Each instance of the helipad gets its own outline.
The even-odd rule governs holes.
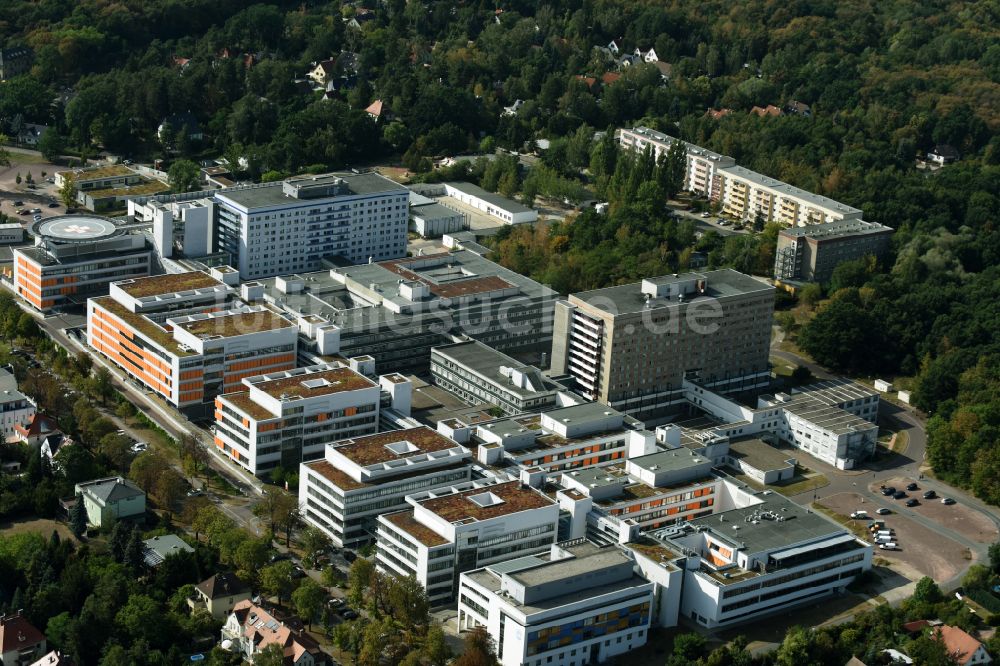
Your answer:
[[[64,242],[77,242],[92,241],[110,237],[122,232],[111,219],[92,215],[71,214],[50,218],[37,223],[33,227],[34,235]]]

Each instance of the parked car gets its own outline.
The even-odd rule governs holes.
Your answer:
[[[276,552],[269,559],[270,563],[275,563],[279,561],[286,560],[290,560],[291,556],[287,553]]]
[[[926,499],[934,499],[936,496],[936,492],[933,490],[928,490],[923,493],[923,498]]]
[[[34,208],[29,211],[33,214],[39,214],[42,212],[40,208]]]
[[[204,492],[201,490],[192,488],[186,492],[187,497],[196,497],[203,496]]]
[[[868,518],[868,512],[864,510],[859,510],[851,513],[850,516],[851,519],[861,519]]]
[[[905,506],[910,507],[914,507],[919,505],[919,501],[915,498],[910,498],[912,499],[907,500],[905,504]]]
[[[17,209],[17,214],[22,216],[27,215],[31,212],[27,209],[19,209],[18,211]]]
[[[721,226],[728,226],[732,224],[729,220],[728,220],[722,219],[724,220],[719,220],[718,224]]]
[[[348,608],[348,609],[343,610],[340,614],[344,619],[349,620],[353,620],[358,618],[358,614],[353,610]]]
[[[711,213],[707,211],[705,211],[701,213],[701,217],[706,218],[707,218],[711,217]]]
[[[897,500],[903,499],[908,496],[907,495],[904,491],[897,491],[893,494],[893,498]]]
[[[895,494],[896,490],[894,487],[886,487],[881,490],[883,496],[890,496]]]
[[[885,543],[879,544],[879,548],[883,550],[896,550],[898,545],[894,542]]]
[[[16,200],[12,202],[12,205],[16,207],[24,206],[24,202],[20,200]]]
[[[148,444],[144,442],[136,442],[131,448],[132,453],[140,453],[148,450]]]
[[[952,505],[956,503],[955,499],[945,497],[947,498],[942,498],[941,503],[947,505]]]
[[[293,579],[298,579],[305,578],[306,574],[302,567],[298,565],[294,565],[293,569],[291,574]]]
[[[51,202],[48,204],[48,208],[58,208],[59,206],[59,204],[55,202]]]
[[[912,482],[906,486],[906,490],[909,491],[915,491],[919,489],[918,483]]]
[[[328,606],[332,608],[340,608],[344,603],[344,599],[340,598],[333,597],[328,600]]]
[[[882,508],[877,509],[876,512],[879,515],[889,515],[891,512],[891,510],[887,508],[882,507]]]

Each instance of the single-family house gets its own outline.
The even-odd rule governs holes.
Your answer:
[[[40,449],[40,455],[46,458],[50,464],[56,464],[55,460],[58,454],[64,449],[74,444],[74,440],[60,432],[56,432],[48,436],[41,442]]]
[[[30,664],[30,666],[76,666],[76,662],[72,658],[62,654],[59,650],[52,650],[36,661]]]
[[[718,120],[732,113],[732,110],[727,108],[717,109],[710,108],[706,111],[706,115],[715,120]]]
[[[660,74],[661,80],[667,81],[671,78],[672,74],[672,64],[657,60],[651,63],[656,67]]]
[[[82,496],[89,524],[99,528],[109,526],[116,520],[139,517],[145,514],[146,494],[131,481],[120,476],[116,476],[80,483],[75,486],[74,494]]]
[[[162,142],[172,141],[181,132],[186,132],[187,138],[191,140],[199,141],[204,138],[204,134],[196,117],[190,112],[183,112],[185,113],[174,114],[163,119],[157,129],[157,137]]]
[[[638,48],[636,48],[633,53],[634,56],[648,63],[655,63],[660,60],[655,51],[652,47],[648,50],[644,51]]]
[[[256,655],[272,644],[277,644],[283,648],[286,666],[313,666],[326,663],[326,656],[312,638],[302,630],[301,622],[294,619],[280,619],[263,607],[246,600],[238,603],[229,615],[221,631],[222,647],[240,653],[252,664]]]
[[[233,573],[219,573],[200,583],[195,587],[194,595],[188,599],[188,603],[192,610],[204,608],[213,618],[220,619],[227,617],[238,603],[249,600],[251,596],[251,587]]]
[[[781,109],[773,105],[770,104],[765,107],[754,106],[751,110],[750,113],[754,114],[761,118],[766,117],[777,117],[783,115]]]
[[[31,414],[26,421],[19,423],[14,426],[14,433],[16,440],[31,446],[38,446],[44,439],[53,434],[61,432],[55,420],[44,414],[35,412]]]
[[[934,629],[931,635],[937,640],[943,642],[950,657],[960,666],[971,666],[991,663],[992,659],[981,642],[960,628],[948,625],[942,625]]]
[[[787,105],[785,109],[787,113],[809,117],[811,116],[811,107],[805,103],[795,100],[791,100]]]
[[[608,86],[616,82],[621,78],[621,74],[616,72],[605,72],[601,77],[601,81],[603,86]]]
[[[960,156],[959,152],[952,146],[948,144],[937,144],[932,150],[927,153],[927,160],[938,165],[943,165],[955,162],[959,160]]]
[[[144,547],[144,559],[145,563],[148,567],[155,568],[164,562],[168,557],[184,552],[193,553],[194,549],[187,543],[178,536],[172,534],[168,534],[150,538],[143,541]]]
[[[0,665],[5,666],[20,666],[34,662],[46,652],[46,637],[25,618],[21,614],[20,610],[10,614],[0,616]]]
[[[392,118],[392,112],[389,106],[382,99],[377,99],[370,104],[365,110],[369,116],[377,123],[382,122],[389,122]]]
[[[606,48],[613,54],[617,56],[621,51],[621,47],[618,39],[615,39],[609,42]]]
[[[320,85],[324,85],[337,73],[336,62],[333,58],[314,63],[313,69],[308,72],[306,76]]]
[[[517,98],[512,105],[504,107],[502,114],[504,116],[516,116],[520,109],[524,104],[523,100]]]

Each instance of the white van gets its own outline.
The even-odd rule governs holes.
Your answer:
[[[888,535],[882,536],[877,536],[874,541],[877,544],[881,544],[888,543],[892,541],[893,537]]]
[[[894,532],[890,529],[886,529],[884,530],[880,530],[875,533],[876,536],[891,536]]]
[[[883,550],[896,550],[897,546],[895,542],[890,541],[888,542],[879,544],[879,548]]]

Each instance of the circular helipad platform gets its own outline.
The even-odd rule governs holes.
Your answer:
[[[78,214],[70,214],[50,218],[40,221],[33,226],[33,232],[35,236],[39,236],[62,242],[90,242],[114,236],[122,232],[111,219],[94,215]]]

